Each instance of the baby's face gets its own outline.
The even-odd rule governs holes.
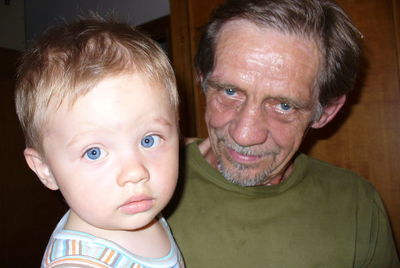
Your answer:
[[[67,223],[68,227],[90,232],[96,235],[96,230],[104,229],[119,230],[133,230],[148,224],[165,206],[170,199],[176,185],[178,162],[178,137],[176,115],[169,103],[168,91],[159,85],[151,84],[144,75],[136,73],[107,78],[101,82],[86,95],[79,98],[71,109],[65,103],[50,118],[43,143],[46,162],[58,186],[71,209],[74,221]]]

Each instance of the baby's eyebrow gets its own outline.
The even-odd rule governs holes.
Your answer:
[[[154,119],[155,122],[168,127],[172,127],[173,125],[171,121],[164,117],[158,117]]]
[[[84,138],[88,136],[93,135],[93,133],[98,133],[98,130],[89,130],[91,131],[87,131],[79,133],[78,133],[71,138],[68,142],[67,145],[67,147],[69,147],[73,146],[78,143]]]

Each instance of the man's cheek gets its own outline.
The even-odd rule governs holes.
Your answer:
[[[207,120],[208,127],[216,128],[220,128],[224,126],[234,119],[236,113],[234,109],[231,108],[227,109],[219,109],[219,107],[213,106],[209,106],[207,111],[206,114],[206,122]]]

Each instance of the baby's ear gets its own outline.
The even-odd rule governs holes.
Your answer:
[[[48,188],[52,190],[58,190],[59,188],[55,179],[48,165],[42,155],[32,148],[25,148],[24,153],[25,159],[28,165],[36,174],[39,178],[42,183]]]

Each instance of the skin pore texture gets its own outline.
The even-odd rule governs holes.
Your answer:
[[[326,107],[319,118],[313,121],[317,107],[317,95],[314,85],[321,59],[317,44],[312,40],[281,33],[273,29],[263,28],[243,19],[238,19],[227,23],[222,27],[217,38],[216,57],[213,71],[207,79],[206,101],[207,105],[205,118],[209,133],[209,139],[199,146],[206,159],[213,167],[217,168],[228,181],[244,186],[269,185],[279,183],[290,174],[292,167],[292,158],[298,149],[305,133],[309,127],[319,128],[330,121],[343,104],[345,97],[331,107]]]
[[[167,90],[156,84],[149,81],[146,76],[139,73],[129,73],[104,79],[85,95],[78,98],[72,107],[66,101],[58,109],[51,112],[48,123],[45,127],[45,137],[43,142],[44,156],[30,148],[26,149],[25,154],[28,163],[47,187],[54,190],[60,189],[71,210],[70,216],[65,228],[83,232],[114,241],[133,253],[147,257],[163,257],[170,251],[170,245],[167,234],[161,225],[155,218],[170,200],[176,185],[178,161],[178,135],[176,113],[170,104]]]

